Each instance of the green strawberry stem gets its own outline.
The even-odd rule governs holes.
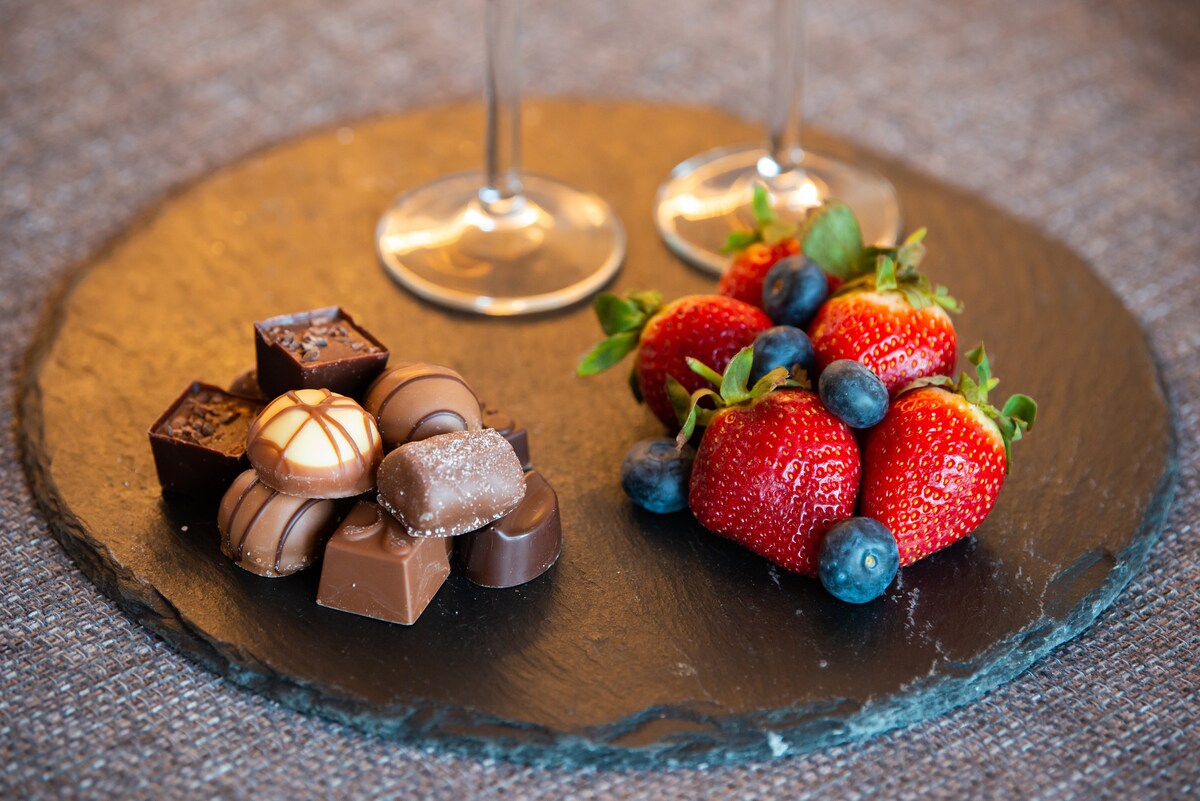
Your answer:
[[[607,337],[582,357],[576,371],[577,376],[591,376],[611,368],[637,347],[641,333],[647,323],[662,307],[662,294],[656,291],[631,292],[624,299],[612,293],[601,293],[592,304],[602,328]]]
[[[688,367],[720,390],[701,388],[690,394],[672,375],[667,377],[667,393],[681,426],[676,441],[680,446],[690,440],[697,426],[707,427],[716,413],[727,408],[750,404],[781,386],[795,386],[784,367],[775,368],[763,376],[751,387],[747,386],[753,361],[753,347],[746,347],[737,353],[729,363],[724,374],[720,374],[698,360],[688,357]],[[711,407],[699,405],[706,399],[712,402]]]
[[[995,423],[1003,441],[1005,454],[1005,473],[1009,470],[1011,459],[1011,444],[1021,439],[1024,433],[1032,430],[1037,414],[1037,404],[1031,397],[1019,393],[1011,396],[999,410],[988,401],[988,394],[999,384],[999,379],[993,376],[983,343],[967,353],[967,358],[975,368],[977,379],[973,379],[964,371],[956,383],[946,376],[935,376],[919,379],[906,386],[900,393],[927,386],[936,386],[961,395],[980,410]]]
[[[868,248],[869,252],[876,261],[873,273],[860,276],[839,288],[838,295],[858,290],[886,292],[898,292],[915,310],[937,305],[949,312],[962,313],[963,304],[951,296],[944,285],[934,284],[918,268],[925,255],[924,239],[927,229],[921,228],[914,232],[897,248]]]

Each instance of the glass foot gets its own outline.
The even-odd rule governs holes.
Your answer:
[[[597,196],[537,175],[522,175],[523,194],[510,200],[484,204],[480,194],[486,180],[481,172],[448,176],[399,196],[377,224],[376,245],[383,266],[395,280],[425,300],[452,308],[496,316],[527,314],[560,308],[588,297],[612,278],[622,263],[626,250],[624,229],[607,203]]]
[[[658,231],[670,249],[689,264],[713,274],[723,274],[729,263],[729,256],[720,252],[730,231],[754,227],[751,205],[754,184],[759,181],[768,187],[776,213],[782,220],[801,221],[809,211],[831,197],[847,203],[857,215],[867,244],[893,245],[901,233],[902,220],[898,199],[890,181],[871,170],[804,150],[801,168],[781,173],[763,148],[739,147],[707,151],[679,164],[658,190],[655,215]]]

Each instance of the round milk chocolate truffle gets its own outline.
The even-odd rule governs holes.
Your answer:
[[[376,470],[382,458],[381,439],[373,417],[352,399],[324,389],[301,389],[287,392],[271,402],[252,423],[248,432],[247,455],[263,483],[280,492],[308,498],[342,498],[360,494],[374,488]]]
[[[368,387],[364,407],[376,417],[386,450],[391,450],[408,442],[423,440],[436,435],[465,431],[478,431],[483,427],[478,398],[460,374],[444,366],[416,362],[399,365],[384,372]]]
[[[327,499],[305,498],[281,493],[264,484],[253,469],[248,469],[238,477],[224,495],[218,511],[218,526],[221,536],[221,551],[241,568],[265,577],[286,576],[310,566],[319,558],[328,539],[337,523],[335,502]]]

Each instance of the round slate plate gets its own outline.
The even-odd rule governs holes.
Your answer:
[[[92,259],[50,311],[26,370],[21,395],[21,431],[29,477],[56,535],[87,575],[136,619],[206,667],[297,709],[313,711],[380,735],[523,759],[655,764],[767,757],[857,738],[942,712],[997,686],[1088,625],[1138,569],[1163,520],[1175,476],[1170,416],[1151,355],[1134,320],[1077,256],[972,197],[814,133],[812,145],[873,165],[896,182],[909,221],[930,227],[928,269],[967,303],[958,327],[964,348],[986,339],[1005,392],[1027,391],[1042,403],[1037,432],[1016,447],[1015,468],[991,517],[974,537],[904,571],[885,597],[861,608],[840,604],[809,579],[793,576],[701,529],[685,514],[660,517],[634,510],[619,491],[616,468],[630,442],[659,432],[648,413],[631,402],[622,369],[589,381],[573,378],[575,360],[599,334],[586,306],[537,319],[497,320],[454,315],[422,305],[388,282],[372,251],[373,224],[395,194],[438,174],[478,165],[482,114],[462,105],[373,120],[286,143],[217,172],[166,201]],[[484,395],[528,425],[536,464],[559,491],[566,542],[562,560],[549,574],[517,590],[488,592],[454,575],[412,629],[347,615],[315,605],[316,572],[269,581],[240,570],[219,555],[213,505],[168,503],[160,496],[145,429],[191,379],[224,383],[253,362],[252,322],[272,315],[340,303],[392,348],[393,357],[452,364]],[[527,166],[595,190],[612,202],[628,228],[630,248],[618,289],[658,287],[669,297],[712,289],[713,281],[673,261],[654,233],[650,206],[656,185],[677,161],[712,146],[755,139],[756,126],[703,109],[575,102],[530,102],[525,113]]]

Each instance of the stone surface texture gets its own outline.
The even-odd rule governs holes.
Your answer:
[[[15,797],[82,798],[461,796],[543,798],[1010,797],[1014,798],[1183,797],[1195,791],[1197,734],[1197,545],[1200,342],[1200,248],[1193,223],[1200,187],[1195,119],[1200,118],[1197,10],[1184,3],[1053,2],[1022,9],[986,2],[888,4],[860,1],[813,7],[808,112],[821,126],[976,191],[1067,243],[1089,260],[1145,325],[1176,407],[1182,462],[1178,500],[1146,568],[1089,632],[1053,653],[1017,680],[952,714],[868,741],[786,760],[729,767],[639,771],[538,768],[410,750],[287,710],[201,670],[134,624],[83,577],[48,532],[20,475],[7,403],[0,457],[8,473],[0,491],[7,555],[0,568],[5,600],[0,619],[0,790]],[[317,2],[195,5],[0,2],[0,215],[0,315],[4,385],[11,388],[41,302],[59,277],[172,187],[285,136],[371,114],[474,96],[480,67],[478,10],[473,4],[353,3],[332,12]],[[616,3],[585,6],[532,2],[526,12],[526,72],[532,92],[710,103],[749,116],[758,110],[768,4]]]

